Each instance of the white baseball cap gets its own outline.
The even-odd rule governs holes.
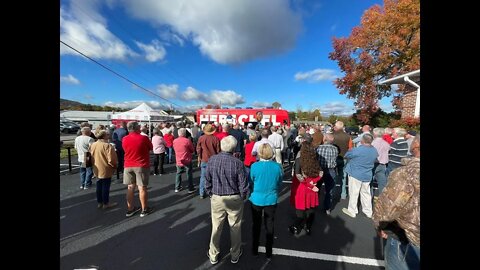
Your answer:
[[[249,127],[253,127],[253,125],[254,124],[250,123],[246,126]]]

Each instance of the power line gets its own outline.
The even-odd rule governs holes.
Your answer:
[[[88,56],[61,40],[60,39],[60,43],[61,43],[78,53],[86,58],[99,65],[105,69],[113,73],[119,77],[123,79],[141,89],[147,92],[152,95],[153,95],[170,103],[178,107],[185,107],[174,103],[169,100],[164,98],[153,92],[147,89],[131,80],[115,71],[101,63],[95,60]]]

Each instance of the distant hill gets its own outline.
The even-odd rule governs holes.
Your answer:
[[[84,106],[85,104],[75,101],[65,99],[61,99],[60,97],[60,107],[67,107],[65,108],[76,106]]]
[[[113,111],[113,110],[117,112],[125,111],[125,109],[112,107],[108,106],[102,106],[89,104],[85,104],[75,101],[60,98],[60,110],[69,110],[90,111]]]

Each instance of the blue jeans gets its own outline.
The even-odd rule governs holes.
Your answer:
[[[420,269],[420,247],[415,246],[410,243],[405,245],[391,236],[388,236],[387,241],[385,248],[385,264],[386,270],[415,270]]]
[[[176,165],[177,170],[176,174],[175,185],[175,189],[177,189],[177,190],[182,186],[181,183],[182,179],[181,178],[181,174],[186,171],[188,183],[188,188],[189,190],[193,190],[194,188],[193,184],[192,167],[192,161],[191,163],[185,166],[180,166]]]
[[[96,191],[97,201],[98,203],[107,204],[109,203],[109,195],[111,182],[111,178],[106,178],[102,179],[98,179],[97,183],[96,184]]]
[[[336,172],[335,168],[328,169],[324,168],[323,171],[324,173],[322,178],[324,183],[325,183],[325,188],[324,209],[326,210],[330,210],[331,208],[332,202],[333,192],[335,185]]]
[[[337,175],[336,180],[337,183],[341,183],[341,198],[344,199],[347,197],[346,185],[347,181],[347,174],[344,170],[345,166],[346,166],[346,162],[345,162],[343,157],[339,156],[338,156],[336,161],[337,167]]]
[[[80,162],[80,174],[81,186],[83,187],[92,185],[92,178],[93,174],[92,167],[88,167],[86,168],[82,167],[82,162]]]
[[[205,196],[205,177],[207,166],[208,163],[202,161],[200,167],[201,165],[201,174],[200,178],[199,193],[200,196]]]
[[[166,149],[166,153],[167,163],[170,164],[172,163],[173,147],[167,147]]]
[[[380,195],[387,183],[386,169],[386,165],[378,163],[376,163],[374,167],[374,178],[376,179],[378,186],[377,192],[378,196]]]

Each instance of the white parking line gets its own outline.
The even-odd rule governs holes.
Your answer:
[[[327,261],[342,262],[356,264],[385,267],[385,264],[383,260],[379,260],[366,258],[355,257],[335,255],[317,253],[292,250],[277,248],[273,248],[272,253],[276,255],[280,255],[296,257],[322,260]],[[265,249],[264,245],[259,247],[259,252],[265,253]]]
[[[73,237],[87,232],[90,231],[97,229],[103,226],[99,225],[79,232],[78,232],[68,236],[66,236],[60,239],[60,242]]]

